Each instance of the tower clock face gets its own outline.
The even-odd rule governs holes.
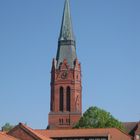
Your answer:
[[[66,79],[68,75],[68,73],[69,72],[66,71],[62,72],[61,77],[62,79]]]

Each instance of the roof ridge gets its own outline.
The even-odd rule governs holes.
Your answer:
[[[41,130],[39,129],[34,131],[36,131],[41,134],[45,136],[48,136],[52,138],[55,137],[69,137],[73,136],[77,137],[82,136],[88,136],[86,135],[90,136],[93,135],[91,136],[95,135],[93,136],[102,135],[106,136],[109,135],[111,133],[119,134],[124,135],[127,137],[129,137],[131,139],[132,137],[126,133],[117,128],[82,128],[78,129],[68,129],[62,130],[64,129],[60,130]]]
[[[34,135],[42,140],[46,140],[50,139],[51,140],[50,138],[43,135],[37,132],[33,129],[22,123],[19,123],[19,125],[23,127],[27,130],[34,134]]]
[[[84,129],[88,130],[89,129],[89,130],[93,129],[97,129],[95,130],[100,129],[113,129],[115,127],[111,127],[109,128],[79,128],[65,129],[55,129],[49,130],[51,129],[33,129],[36,131],[40,130],[43,131],[57,131],[55,130],[60,131],[66,130],[65,131],[78,130],[84,130]],[[116,129],[117,128],[115,128],[115,129]]]
[[[122,124],[127,123],[140,123],[138,122],[134,121],[136,122],[122,122]]]
[[[115,129],[128,136],[131,138],[133,137],[131,136],[127,133],[118,128],[113,128],[111,129]]]

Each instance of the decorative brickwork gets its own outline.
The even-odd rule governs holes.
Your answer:
[[[82,97],[81,76],[81,66],[79,62],[78,61],[76,53],[76,44],[73,32],[71,18],[70,13],[69,2],[70,1],[66,0],[65,3],[60,34],[58,42],[58,47],[57,52],[56,59],[53,59],[51,73],[51,101],[50,105],[49,122],[49,129],[57,129],[68,128],[72,128],[75,124],[80,119],[82,112]]]
[[[81,95],[82,91],[81,82],[81,68],[80,64],[77,59],[75,60],[74,67],[73,69],[69,68],[69,66],[67,63],[66,58],[61,65],[59,69],[56,69],[55,67],[55,63],[54,59],[52,64],[51,79],[51,109],[50,107],[51,110],[49,114],[49,125],[50,129],[70,128],[72,128],[76,122],[80,119],[82,111],[82,106]]]

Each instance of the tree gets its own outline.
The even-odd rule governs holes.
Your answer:
[[[124,130],[124,129],[121,122],[120,122],[116,119],[108,112],[107,112],[104,110],[97,107],[90,107],[83,115],[80,119],[78,123],[76,124],[74,128],[118,128],[122,130]]]
[[[14,126],[9,123],[5,123],[4,127],[3,125],[2,127],[2,131],[10,131]]]

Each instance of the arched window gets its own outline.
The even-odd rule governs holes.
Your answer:
[[[50,110],[53,111],[53,94],[51,94],[51,103]]]
[[[67,111],[70,111],[72,109],[70,108],[71,102],[70,104],[71,100],[71,91],[70,87],[67,87],[67,88],[66,92],[67,90],[66,95],[66,107]]]
[[[63,111],[63,102],[64,94],[63,87],[60,87],[59,95],[60,93],[59,98],[59,110],[62,111]]]

